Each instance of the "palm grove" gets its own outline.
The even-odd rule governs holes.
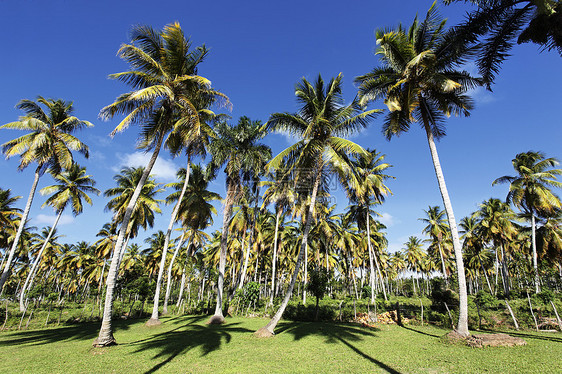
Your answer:
[[[481,203],[476,213],[456,221],[434,141],[446,135],[447,118],[451,115],[469,116],[474,107],[469,90],[484,85],[490,87],[517,35],[519,42],[533,42],[560,52],[560,35],[555,31],[537,28],[535,20],[559,17],[561,4],[548,1],[534,13],[521,11],[519,1],[480,2],[465,23],[448,29],[433,5],[422,20],[416,18],[410,26],[376,31],[378,66],[355,80],[359,92],[350,104],[343,99],[341,74],[332,78],[301,79],[294,88],[298,109],[295,113],[272,113],[265,124],[242,116],[236,123],[217,111],[230,107],[229,98],[198,73],[209,53],[205,46],[193,47],[177,22],[157,31],[145,25],[132,28],[131,40],[120,47],[118,54],[131,70],[109,75],[130,89],[101,110],[101,117],[122,119],[111,134],[137,129],[138,147],[151,155],[146,167],[122,169],[114,178],[115,186],[104,191],[113,220],[101,224],[96,243],[61,244],[56,226],[64,210],[80,215],[91,194],[100,194],[91,175],[73,160],[73,151],[88,157],[89,150],[76,133],[92,124],[74,116],[72,102],[51,99],[23,100],[16,106],[24,113],[17,121],[2,125],[2,129],[23,130],[25,134],[1,145],[6,158],[20,156],[19,169],[36,168],[24,210],[15,207],[21,197],[9,189],[0,189],[2,271],[0,286],[5,297],[18,299],[22,314],[33,304],[59,302],[92,303],[91,310],[102,321],[95,347],[114,344],[112,320],[120,316],[142,315],[146,301],[153,304],[149,325],[160,324],[159,316],[171,310],[198,312],[215,310],[208,323],[223,323],[225,315],[260,309],[272,319],[256,335],[272,336],[280,319],[292,304],[306,304],[308,291],[316,298],[316,319],[320,298],[326,294],[334,299],[367,299],[368,309],[396,294],[419,297],[430,294],[437,283],[459,296],[452,306],[459,319],[450,321],[460,335],[469,335],[468,297],[485,294],[506,298],[517,292],[559,292],[562,280],[562,205],[557,193],[558,160],[537,151],[520,152],[512,161],[514,173],[489,182],[509,184],[509,193],[504,200],[492,198]],[[433,206],[418,214],[425,225],[423,239],[412,235],[399,252],[389,253],[383,224],[378,220],[377,207],[392,193],[386,184],[393,176],[385,155],[352,142],[348,137],[377,122],[381,122],[384,135],[390,140],[418,125],[426,136],[444,208]],[[39,230],[27,224],[38,183],[47,172],[56,183],[40,190],[57,217],[53,225]],[[159,185],[150,174],[162,149],[185,160],[185,167],[177,171],[177,183]],[[157,231],[145,240],[146,248],[129,241],[152,227],[164,203],[173,205],[166,232]],[[295,142],[276,156],[260,141],[271,132],[289,132]],[[350,204],[338,214],[330,199],[330,187],[335,180],[345,190]],[[226,197],[209,190],[209,183],[223,172],[226,183]],[[218,213],[212,202],[222,200],[222,229],[213,233],[207,230]],[[505,35],[498,35],[503,15],[522,16]],[[462,68],[470,59],[476,59],[482,77],[474,77]],[[383,100],[387,110],[369,108],[369,104]]]

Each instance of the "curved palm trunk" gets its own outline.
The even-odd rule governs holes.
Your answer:
[[[313,213],[318,189],[320,181],[320,177],[322,168],[318,166],[318,170],[314,178],[314,184],[309,208],[307,214],[301,249],[298,255],[296,265],[290,283],[283,301],[275,315],[266,326],[258,330],[256,334],[264,337],[273,335],[276,326],[280,320],[290,300],[306,250],[309,232],[310,232]]]
[[[102,347],[116,344],[112,331],[112,326],[113,296],[118,269],[120,253],[124,242],[126,232],[135,206],[140,195],[142,189],[152,169],[160,151],[164,135],[160,135],[156,146],[149,162],[144,171],[139,182],[136,187],[132,197],[126,209],[122,224],[120,228],[119,233],[108,274],[106,284],[106,295],[102,322],[99,334],[93,343],[93,347]]]
[[[212,324],[218,323],[219,324],[224,322],[224,317],[222,309],[224,285],[224,275],[226,264],[227,247],[228,225],[232,211],[232,207],[234,196],[233,186],[229,186],[228,188],[223,217],[223,224],[221,238],[219,260],[219,271],[217,285],[217,301],[214,314],[208,322]]]
[[[5,262],[3,271],[0,277],[0,294],[9,275],[10,269],[16,249],[19,243],[20,238],[25,226],[36,190],[40,176],[40,167],[38,166],[35,172],[34,179],[28,198],[24,211],[22,215],[19,227],[13,242],[6,262]]]
[[[438,240],[438,249],[442,266],[442,271],[445,282],[448,288],[449,285],[447,273],[445,264],[444,259],[443,253],[440,240]]]
[[[274,245],[273,252],[272,267],[271,290],[271,292],[269,304],[273,306],[273,301],[275,294],[275,285],[276,267],[276,263],[278,244],[278,232],[279,222],[281,217],[282,211],[280,208],[276,216],[276,222],[274,238]]]
[[[540,281],[538,271],[538,260],[536,246],[536,226],[535,217],[533,213],[531,214],[532,230],[532,242],[533,258],[534,276],[535,288],[535,292],[537,295],[540,291]]]
[[[176,308],[179,308],[180,305],[182,300],[185,286],[186,278],[186,270],[184,265],[182,272],[182,276],[180,286],[180,290],[177,302],[176,303]]]
[[[247,246],[247,251],[245,255],[245,258],[243,270],[240,276],[239,284],[238,284],[237,288],[240,289],[244,286],[244,283],[248,265],[249,260],[249,256],[252,244],[255,231],[256,222],[258,217],[258,213],[259,191],[258,187],[256,194],[255,199],[253,219],[250,230],[250,235],[249,240]]]
[[[29,274],[21,290],[19,304],[20,302],[20,312],[22,312],[26,309],[25,302],[25,294],[29,287],[30,288],[36,273],[38,265],[41,259],[42,255],[48,244],[52,236],[61,216],[63,212],[62,210],[58,213],[53,225],[38,254],[35,259]]]
[[[468,323],[468,309],[467,296],[466,279],[461,247],[455,219],[451,202],[448,193],[433,136],[427,120],[424,115],[424,125],[436,175],[439,187],[442,197],[452,236],[457,269],[459,288],[459,317],[457,329],[458,333],[464,336],[469,336]]]
[[[178,200],[172,212],[171,218],[166,232],[163,249],[162,250],[162,257],[159,265],[159,269],[155,292],[154,298],[153,309],[151,317],[147,323],[147,325],[155,325],[160,324],[159,317],[159,301],[163,275],[165,266],[169,242],[172,230],[183,198],[189,182],[190,170],[190,160],[188,156],[188,161],[186,171],[186,177]]]
[[[172,271],[173,265],[181,247],[183,245],[184,239],[184,233],[182,233],[182,234],[177,245],[170,263],[168,268],[167,277],[166,292],[163,307],[163,312],[162,310],[163,315],[168,313],[168,308],[167,310],[169,298],[171,291],[171,283]],[[184,279],[183,274],[182,275],[182,279]]]
[[[373,250],[373,256],[375,263],[376,268],[378,273],[381,284],[381,289],[382,287],[383,294],[385,301],[389,300],[387,299],[386,288],[380,267],[379,262],[376,255]],[[370,229],[368,225],[369,235],[369,239],[370,237]],[[369,217],[368,219],[368,224],[369,222]],[[369,240],[369,244],[371,244],[370,242]]]

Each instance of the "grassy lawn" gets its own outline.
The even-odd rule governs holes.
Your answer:
[[[57,328],[0,333],[0,350],[2,357],[0,372],[21,373],[192,373],[238,373],[305,372],[309,373],[338,372],[360,373],[373,372],[408,373],[562,373],[562,334],[525,332],[510,334],[522,337],[528,342],[528,346],[509,348],[489,348],[479,349],[444,344],[439,339],[447,330],[420,326],[365,328],[350,324],[281,322],[277,337],[265,340],[254,338],[252,332],[266,323],[263,319],[229,318],[224,326],[206,326],[207,316],[163,317],[164,325],[147,329],[140,320],[117,322],[115,335],[119,346],[94,350],[91,346],[100,325],[87,323]]]

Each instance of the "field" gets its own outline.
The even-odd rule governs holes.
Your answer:
[[[383,325],[373,329],[351,324],[292,322],[282,322],[274,338],[265,340],[256,338],[251,333],[265,324],[267,320],[256,318],[229,318],[223,326],[207,326],[205,316],[163,317],[164,325],[150,328],[144,326],[141,320],[117,321],[115,337],[120,345],[96,350],[90,346],[99,328],[99,323],[83,323],[69,326],[39,330],[11,331],[0,333],[0,349],[3,359],[0,365],[0,372],[21,373],[206,373],[212,373],[331,372],[364,373],[368,372],[415,373],[562,373],[562,333],[509,332],[525,339],[529,345],[512,348],[488,348],[480,349],[442,343],[440,337],[449,331],[434,327]]]

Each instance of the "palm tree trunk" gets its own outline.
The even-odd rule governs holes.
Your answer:
[[[180,289],[178,299],[176,303],[176,308],[179,308],[181,301],[182,300],[185,286],[186,278],[186,274],[185,267],[184,265],[182,272],[182,276],[180,285]]]
[[[442,266],[442,270],[443,276],[447,286],[448,288],[448,280],[446,268],[443,254],[441,246],[440,241],[438,241],[438,249]]]
[[[159,269],[155,292],[154,298],[153,309],[151,317],[147,323],[147,325],[156,325],[160,324],[159,317],[159,300],[162,282],[169,242],[172,230],[183,198],[189,182],[190,170],[190,157],[188,156],[186,171],[186,177],[178,200],[172,212],[169,224],[166,232],[163,249],[162,250],[162,257],[159,265]]]
[[[124,241],[126,232],[135,206],[140,195],[142,189],[152,169],[160,151],[164,136],[161,134],[158,139],[157,143],[150,160],[144,171],[142,176],[136,187],[132,197],[126,209],[119,233],[108,274],[106,285],[106,295],[102,322],[99,334],[93,343],[93,347],[102,347],[116,344],[112,331],[113,294],[116,283],[120,254]]]
[[[278,233],[279,223],[281,216],[283,210],[279,209],[276,216],[276,221],[274,239],[272,266],[271,287],[271,292],[269,304],[273,306],[273,301],[275,294],[275,285],[276,267],[276,263],[278,244]]]
[[[367,240],[369,256],[369,261],[370,271],[369,275],[370,279],[371,295],[371,304],[375,305],[375,276],[374,271],[373,254],[371,246],[370,227],[370,215],[368,211],[367,212],[367,229]]]
[[[318,166],[316,174],[314,177],[314,182],[310,204],[307,214],[301,249],[298,255],[296,265],[287,291],[283,301],[275,315],[267,325],[256,332],[256,334],[263,337],[272,336],[274,335],[274,330],[282,316],[290,300],[298,275],[306,251],[309,232],[310,232],[312,220],[320,179],[322,168]]]
[[[456,262],[459,287],[459,317],[457,329],[458,333],[464,336],[469,336],[468,323],[468,308],[466,282],[462,252],[455,219],[452,206],[441,167],[433,136],[427,119],[424,114],[424,125],[436,175],[439,187],[448,219],[449,225],[451,231]]]
[[[173,265],[181,247],[183,245],[184,239],[184,234],[183,232],[179,240],[168,268],[167,276],[166,291],[165,297],[164,301],[162,314],[167,314],[168,312],[168,303],[171,290],[172,271]]]
[[[34,261],[34,262],[22,289],[21,288],[19,304],[20,302],[20,312],[22,312],[26,309],[25,302],[25,295],[26,291],[30,288],[36,273],[38,265],[41,259],[42,255],[48,244],[55,230],[63,211],[61,210],[58,214],[52,227],[39,252]]]
[[[25,208],[21,217],[20,224],[12,245],[6,262],[5,262],[3,271],[0,277],[0,293],[9,275],[10,268],[22,233],[25,227],[26,223],[30,210],[31,206],[38,183],[40,176],[40,168],[42,167],[38,166],[35,172],[34,179],[28,198]]]
[[[535,292],[537,295],[540,291],[540,283],[538,271],[538,260],[536,246],[536,226],[535,217],[533,213],[531,213],[532,231],[532,242],[533,258],[534,276],[535,288]]]
[[[306,291],[307,281],[307,275],[308,255],[308,243],[305,243],[304,262],[304,270],[303,289],[303,305],[306,305],[307,289]]]
[[[256,223],[258,216],[259,189],[259,187],[256,192],[254,207],[253,218],[250,230],[250,235],[247,246],[247,250],[245,254],[245,258],[243,270],[240,276],[240,279],[238,284],[237,289],[241,289],[244,285],[245,278],[248,264],[249,260],[249,256],[254,235]]]
[[[235,186],[227,186],[227,194],[223,216],[223,223],[220,246],[219,263],[219,271],[217,285],[217,301],[214,314],[208,322],[212,324],[219,324],[224,322],[224,318],[222,310],[224,283],[224,274],[226,265],[227,247],[228,226],[229,224],[235,192]]]

